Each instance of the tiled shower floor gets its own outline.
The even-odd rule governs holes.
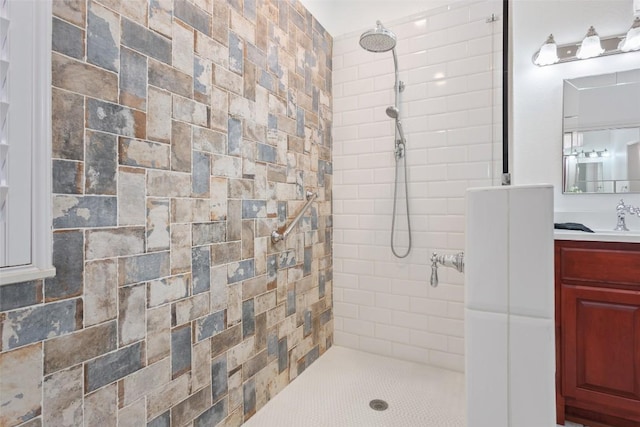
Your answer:
[[[334,346],[330,349],[246,423],[246,427],[325,427],[329,426],[344,427],[387,427],[465,427],[465,398],[463,374],[423,365],[396,360],[341,347]],[[386,411],[378,412],[368,406],[372,399],[383,399],[390,405]]]

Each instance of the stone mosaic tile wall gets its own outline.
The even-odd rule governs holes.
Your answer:
[[[191,426],[240,425],[322,354],[332,343],[331,78],[332,39],[298,1],[270,0],[54,0],[53,35],[53,259],[58,272],[55,278],[0,287],[0,426]],[[317,200],[285,243],[271,244],[270,231],[284,227],[302,208],[306,189],[319,192]]]

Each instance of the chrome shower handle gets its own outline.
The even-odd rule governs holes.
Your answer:
[[[437,287],[438,283],[439,283],[438,272],[438,263],[437,258],[438,256],[436,252],[433,252],[430,261],[431,259],[431,270],[430,285],[433,287]]]
[[[433,252],[431,258],[431,267],[432,269],[430,283],[432,287],[436,287],[438,284],[438,275],[437,271],[438,267],[438,264],[455,269],[459,272],[463,273],[465,264],[464,257],[464,252],[460,252],[456,254],[448,255],[439,255],[435,252]]]

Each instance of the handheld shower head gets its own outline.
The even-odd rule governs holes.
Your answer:
[[[387,106],[386,112],[387,116],[393,119],[398,119],[400,115],[399,109],[397,107],[393,106],[389,106],[388,108]]]
[[[391,106],[387,107],[386,112],[387,116],[393,119],[395,119],[397,129],[400,137],[400,141],[404,143],[405,139],[403,129],[400,118],[400,112],[398,108],[394,106]]]
[[[395,47],[397,39],[396,35],[391,31],[383,27],[380,21],[377,21],[376,28],[367,31],[362,34],[359,41],[362,48],[368,51],[377,53],[390,51]]]

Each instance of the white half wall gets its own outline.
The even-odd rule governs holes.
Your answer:
[[[466,200],[467,211],[466,230],[465,322],[467,415],[468,427],[539,427],[555,425],[555,377],[553,241],[553,195],[551,186],[511,186],[468,190]]]

